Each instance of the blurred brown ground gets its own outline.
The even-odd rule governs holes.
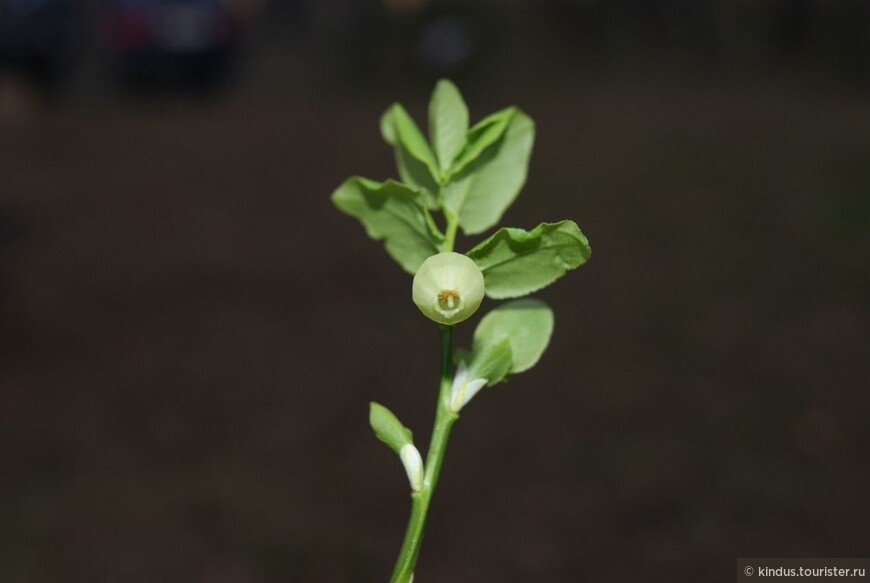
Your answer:
[[[408,508],[405,479],[395,458],[371,436],[366,420],[369,399],[389,405],[426,444],[435,389],[437,338],[410,302],[410,280],[355,223],[332,208],[327,196],[347,175],[393,176],[391,155],[378,136],[378,116],[393,98],[405,102],[420,118],[430,83],[364,90],[326,81],[296,57],[273,51],[248,75],[247,84],[223,99],[129,102],[109,92],[0,128],[3,232],[0,279],[0,578],[4,583],[103,582],[327,583],[385,581],[399,544]],[[675,65],[602,75],[585,75],[550,58],[539,78],[499,79],[467,89],[474,118],[501,106],[518,103],[539,123],[528,185],[504,223],[528,228],[544,220],[575,218],[594,244],[592,261],[540,295],[557,311],[557,332],[540,366],[474,401],[454,432],[417,573],[417,581],[729,581],[736,556],[866,556],[870,530],[870,442],[868,377],[870,250],[870,101],[865,90],[787,73],[702,75]]]

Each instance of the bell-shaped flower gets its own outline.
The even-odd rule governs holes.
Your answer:
[[[460,322],[471,316],[478,308],[484,296],[484,280],[482,272],[474,262],[466,256],[455,252],[444,252],[430,257],[423,262],[413,279],[412,297],[414,302],[425,316],[441,324],[452,325]]]

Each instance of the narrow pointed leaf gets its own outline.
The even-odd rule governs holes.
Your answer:
[[[441,172],[447,172],[457,155],[465,145],[469,119],[468,109],[459,91],[453,83],[447,80],[440,80],[436,86],[429,104],[429,132],[432,144],[436,154]]]
[[[395,147],[395,156],[398,173],[400,178],[403,182],[420,190],[427,208],[434,210],[438,208],[437,199],[439,191],[439,187],[437,183],[433,178],[428,168],[421,162],[409,154],[408,150],[400,144]]]
[[[515,228],[502,228],[466,253],[480,268],[484,275],[487,296],[496,299],[512,298],[529,294],[550,284],[571,270],[585,263],[591,255],[591,249],[587,240],[574,221],[567,220],[556,223],[543,223],[531,231]]]
[[[381,134],[384,140],[391,146],[396,146],[397,142],[397,138],[394,120],[393,119],[393,109],[391,105],[382,115],[379,122]]]
[[[466,141],[466,145],[455,161],[452,168],[453,174],[458,174],[464,169],[466,165],[473,161],[486,149],[502,137],[511,119],[518,110],[514,107],[509,107],[487,116],[468,131]]]
[[[370,407],[369,422],[377,438],[386,444],[397,454],[399,454],[403,446],[409,444],[413,444],[412,432],[402,424],[396,416],[387,408],[375,402],[371,402]]]
[[[426,206],[431,209],[437,208],[436,198],[439,191],[438,171],[434,156],[420,130],[401,105],[395,103],[382,115],[380,123],[381,133],[386,142],[394,147],[397,170],[400,178],[403,182],[416,188],[424,193]]]
[[[372,239],[384,241],[387,252],[409,273],[414,274],[425,259],[438,252],[438,240],[430,225],[431,221],[421,199],[420,194],[403,184],[391,180],[381,183],[360,177],[351,177],[333,192],[332,201],[342,211],[359,219]]]
[[[474,352],[482,351],[487,346],[492,346],[506,340],[510,343],[512,356],[511,373],[518,373],[527,370],[536,364],[548,345],[554,327],[554,317],[552,311],[544,302],[534,299],[522,299],[506,303],[493,310],[482,319],[475,331],[473,340]]]
[[[453,174],[442,195],[445,208],[459,217],[459,224],[467,235],[481,233],[496,224],[519,193],[526,180],[528,164],[534,141],[535,129],[534,122],[518,109],[511,117],[505,130],[501,137],[484,149],[459,172]]]
[[[445,235],[440,229],[431,213],[425,212],[426,221],[430,236],[436,244],[436,247],[440,248],[445,239]]]
[[[392,113],[392,117],[395,127],[396,137],[397,141],[403,144],[411,155],[418,160],[426,164],[434,176],[438,175],[436,160],[424,136],[417,125],[401,104],[396,103],[391,107]]]

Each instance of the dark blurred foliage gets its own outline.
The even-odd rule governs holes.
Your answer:
[[[332,208],[327,196],[347,175],[393,176],[391,154],[379,139],[378,116],[397,98],[422,120],[429,91],[440,74],[458,80],[476,119],[506,104],[520,104],[539,124],[529,183],[504,223],[528,228],[544,220],[575,218],[593,242],[593,260],[541,294],[558,314],[554,341],[538,368],[476,399],[455,429],[417,572],[417,581],[729,581],[738,556],[862,556],[870,539],[870,426],[870,240],[870,7],[862,0],[647,0],[442,3],[417,0],[227,3],[236,35],[219,46],[203,12],[175,30],[187,43],[163,44],[147,75],[131,85],[118,73],[124,52],[112,40],[112,3],[68,4],[69,18],[40,20],[63,2],[2,0],[0,86],[0,582],[88,582],[326,583],[384,581],[397,552],[409,505],[401,466],[366,426],[368,400],[386,403],[427,443],[437,372],[437,334],[410,302],[410,280],[355,223]],[[227,52],[227,73],[202,86],[190,61],[207,45]]]

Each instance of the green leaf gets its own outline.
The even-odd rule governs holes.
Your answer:
[[[394,452],[398,454],[404,445],[413,443],[412,432],[402,424],[396,416],[387,408],[375,402],[371,402],[370,407],[369,422],[377,437],[380,440],[390,447]]]
[[[482,351],[486,346],[493,346],[505,340],[510,343],[512,354],[511,373],[518,373],[527,370],[536,364],[548,345],[554,327],[554,317],[552,311],[544,302],[534,299],[522,299],[506,303],[493,310],[482,319],[475,331],[473,340],[474,352]]]
[[[480,268],[484,275],[487,296],[496,299],[512,298],[528,294],[547,286],[570,270],[584,264],[591,256],[591,249],[587,240],[574,221],[567,220],[555,223],[542,223],[531,231],[515,228],[502,228],[466,253]]]
[[[459,223],[466,235],[478,234],[495,225],[519,193],[526,180],[528,163],[534,141],[535,127],[533,121],[518,109],[510,118],[502,136],[483,150],[465,165],[461,172],[454,174],[442,194],[445,208],[459,217]]]
[[[471,355],[470,360],[467,364],[468,368],[468,379],[474,379],[478,378],[487,379],[487,386],[492,386],[502,381],[511,372],[513,355],[510,341],[504,337],[501,341],[494,343],[484,343],[477,345]]]
[[[441,246],[445,239],[445,235],[436,223],[433,215],[426,210],[425,214],[427,225],[431,238],[436,243],[436,247],[440,250]]]
[[[518,110],[514,107],[509,107],[487,116],[468,131],[466,141],[466,146],[454,162],[452,170],[453,174],[458,174],[466,165],[474,160],[487,148],[501,138],[511,119]]]
[[[372,239],[384,240],[387,252],[409,273],[415,273],[424,260],[438,252],[438,240],[430,225],[431,221],[418,193],[405,185],[391,180],[381,183],[360,177],[352,177],[347,180],[332,193],[332,201],[342,211],[359,219]]]
[[[457,87],[448,80],[442,79],[437,83],[429,104],[429,134],[442,172],[447,172],[457,155],[465,145],[469,119],[468,109]]]
[[[397,142],[403,144],[411,155],[418,160],[422,162],[431,170],[433,177],[437,177],[438,173],[436,161],[434,156],[424,136],[416,124],[401,104],[396,103],[391,107]]]
[[[472,351],[467,349],[456,347],[453,352],[453,364],[458,366],[461,361],[470,362],[473,355]]]
[[[415,187],[420,190],[424,197],[424,202],[428,208],[434,210],[438,208],[437,197],[440,190],[438,185],[432,177],[426,166],[411,156],[403,146],[399,145],[395,150],[396,162],[399,176],[403,182]]]
[[[437,208],[436,198],[439,191],[439,173],[434,155],[418,127],[400,104],[394,104],[381,117],[380,125],[382,135],[386,142],[394,147],[397,168],[400,179],[404,182],[419,189],[424,193],[427,206],[431,209]]]
[[[381,134],[384,140],[391,146],[395,147],[397,143],[397,139],[395,125],[393,118],[393,110],[391,105],[382,115],[379,122]]]

